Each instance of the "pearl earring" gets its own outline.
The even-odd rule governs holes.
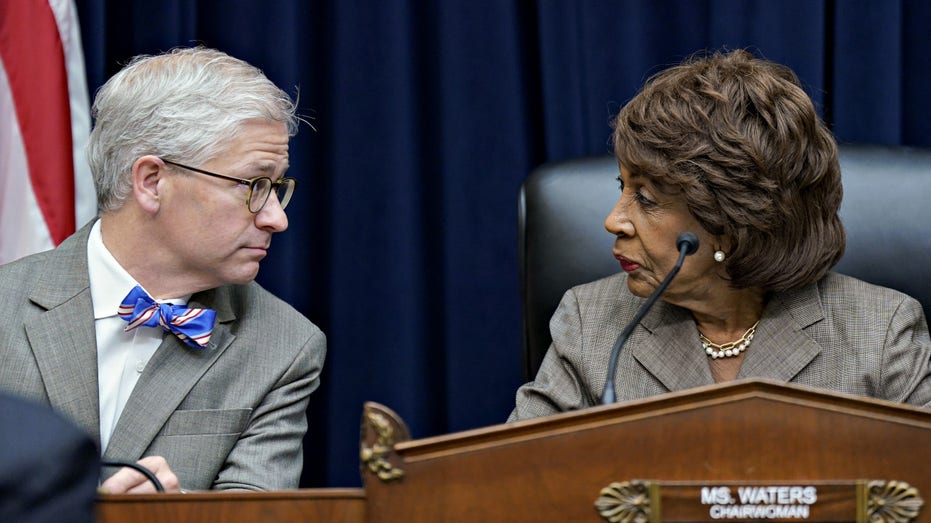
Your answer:
[[[719,250],[714,253],[713,257],[716,262],[722,262],[724,261],[726,256],[724,252],[720,250]]]

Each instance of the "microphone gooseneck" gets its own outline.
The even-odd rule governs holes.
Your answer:
[[[633,330],[652,307],[658,298],[678,273],[686,256],[691,255],[698,251],[699,243],[698,237],[693,232],[684,232],[677,237],[676,244],[679,254],[676,262],[673,268],[638,311],[635,316],[627,325],[617,338],[611,352],[606,380],[601,399],[601,404],[613,404],[616,400],[614,385],[614,379],[620,352]]]

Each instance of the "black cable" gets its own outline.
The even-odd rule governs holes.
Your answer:
[[[611,352],[606,380],[601,399],[601,404],[611,404],[616,401],[614,383],[619,356],[623,346],[632,332],[678,273],[686,256],[694,254],[698,249],[699,241],[696,235],[690,232],[684,232],[677,237],[676,245],[679,252],[675,265],[659,286],[651,295],[617,338]]]
[[[134,462],[119,460],[102,460],[100,464],[104,467],[126,467],[131,468],[144,475],[154,486],[157,492],[163,493],[165,491],[163,486],[154,474],[147,468]]]

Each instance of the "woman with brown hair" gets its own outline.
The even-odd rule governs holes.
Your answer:
[[[760,377],[931,407],[931,340],[920,303],[901,293],[830,272],[844,252],[845,236],[838,214],[843,193],[836,144],[792,70],[741,50],[695,58],[657,74],[621,111],[615,122],[614,147],[620,170],[620,197],[604,224],[615,239],[613,253],[623,273],[573,288],[565,294],[550,324],[553,342],[534,381],[520,387],[511,421],[597,405],[607,379],[612,347],[620,332],[674,267],[678,257],[677,237],[688,230],[698,236],[699,246],[654,306],[631,332],[618,357],[613,383],[618,400],[630,400],[738,378]]]

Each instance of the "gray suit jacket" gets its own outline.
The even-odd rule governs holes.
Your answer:
[[[197,351],[169,334],[147,364],[116,425],[103,459],[135,460],[145,456],[163,455],[186,489],[277,489],[297,487],[302,467],[302,439],[307,427],[305,411],[310,393],[317,387],[325,353],[325,335],[301,314],[254,283],[240,286],[226,286],[193,295],[189,304],[217,310],[216,325],[208,347]],[[87,266],[88,224],[55,249],[0,266],[0,387],[51,405],[74,421],[99,443],[99,417],[96,340]]]
[[[931,408],[931,340],[920,303],[906,295],[832,272],[815,285],[771,295],[737,378],[761,377]],[[610,353],[616,338],[645,300],[630,294],[624,273],[569,289],[563,298],[550,323],[553,341],[534,381],[519,388],[511,420],[531,418],[597,405],[604,387]],[[697,328],[688,310],[659,301],[634,330],[621,353],[614,382],[618,401],[637,399],[714,383],[706,355],[701,349]]]

